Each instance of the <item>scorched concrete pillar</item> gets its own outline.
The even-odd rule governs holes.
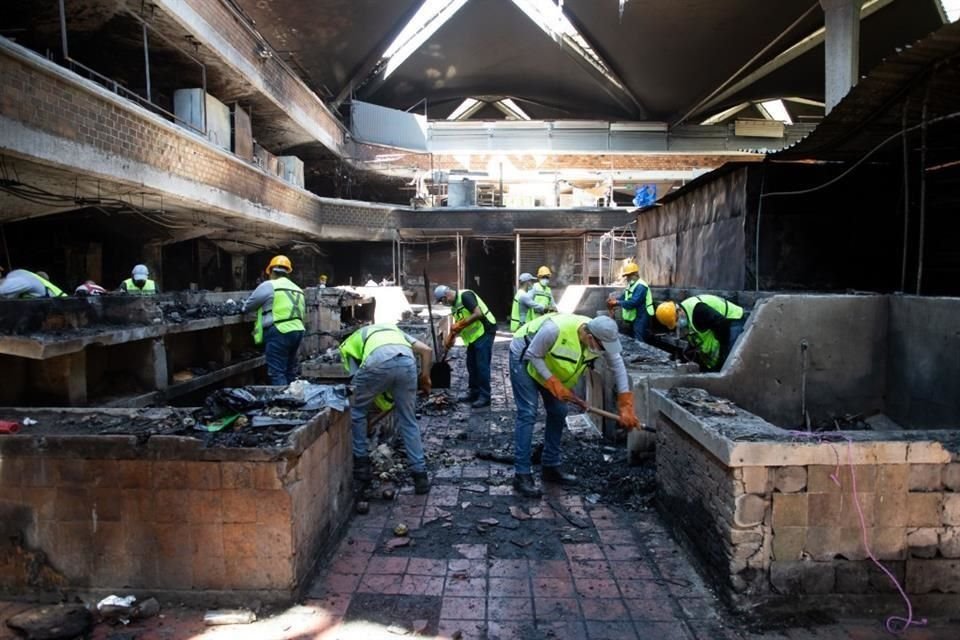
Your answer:
[[[860,14],[863,0],[819,0],[825,14],[826,39],[825,44],[825,100],[827,114],[843,98],[856,83],[859,75],[859,56]]]

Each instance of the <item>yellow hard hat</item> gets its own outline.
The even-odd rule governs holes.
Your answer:
[[[549,267],[545,266],[541,266],[537,272],[537,278],[544,277],[549,277],[553,275]]]
[[[660,324],[670,330],[675,330],[677,323],[677,307],[676,302],[668,301],[660,304],[656,307],[655,315]]]
[[[634,274],[639,274],[639,268],[637,264],[633,262],[629,263],[623,268],[622,273],[624,276]]]
[[[292,264],[289,258],[284,255],[277,255],[272,258],[265,271],[269,274],[273,269],[285,269],[288,273],[292,273]]]
[[[324,280],[324,281],[328,279],[328,276],[325,274],[321,274],[319,277],[320,280]]]

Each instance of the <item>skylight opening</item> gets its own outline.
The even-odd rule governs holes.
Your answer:
[[[466,98],[455,110],[448,115],[446,119],[452,121],[464,119],[468,118],[479,110],[484,105],[480,101],[473,98]]]
[[[960,17],[960,0],[941,0],[941,4],[950,22],[956,22]]]
[[[769,119],[780,121],[788,125],[792,125],[793,121],[782,100],[779,99],[760,102],[757,106]]]
[[[496,106],[508,116],[518,120],[523,120],[527,121],[531,120],[530,116],[518,105],[510,98],[506,98],[497,102]]]
[[[382,57],[386,64],[384,71],[384,78],[388,77],[411,55],[437,32],[462,6],[466,4],[467,0],[426,0],[421,7],[387,48]]]
[[[604,75],[608,82],[623,90],[623,86],[616,78],[612,71],[605,62],[592,48],[576,29],[563,12],[562,4],[555,4],[553,0],[512,0],[516,6],[520,9],[552,39],[558,43],[572,45],[578,54]]]

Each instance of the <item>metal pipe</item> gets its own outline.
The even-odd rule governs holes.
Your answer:
[[[521,251],[520,234],[516,232],[515,237],[515,282],[519,284],[519,278],[521,266]]]
[[[605,235],[602,235],[599,240],[599,255],[598,278],[598,283],[601,287],[604,281],[603,274],[604,269],[603,264],[603,243]]]
[[[817,0],[813,5],[744,64],[708,95],[687,111],[674,125],[679,125],[686,121],[690,116],[694,114],[705,104],[722,91],[744,71],[752,66],[758,59],[764,55],[782,39],[819,7],[819,0]]]
[[[904,209],[903,212],[903,239],[901,281],[900,292],[906,292],[906,286],[908,256],[909,210],[910,206],[909,193],[909,157],[907,127],[909,99],[904,102],[902,114],[903,184]]]
[[[924,255],[926,202],[926,180],[925,176],[926,168],[928,125],[927,121],[929,96],[933,80],[932,75],[927,85],[922,108],[920,163],[919,223],[918,238],[918,262],[915,294],[921,295]]]
[[[146,86],[147,100],[152,102],[151,78],[150,69],[149,51],[148,30],[146,23],[142,22],[142,31],[144,51],[145,74]]]
[[[808,432],[811,430],[811,426],[807,409],[806,396],[806,385],[808,365],[808,351],[809,345],[808,340],[804,339],[800,341],[801,361],[801,424],[805,425]]]
[[[65,4],[65,0],[59,0],[59,13],[61,36],[62,55],[65,60],[69,60],[68,39],[66,25]]]

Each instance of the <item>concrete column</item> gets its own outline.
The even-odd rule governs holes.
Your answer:
[[[244,285],[246,274],[246,256],[231,254],[232,278],[232,286],[234,291],[240,291],[244,290]]]
[[[161,337],[152,341],[149,355],[152,383],[153,388],[157,390],[162,390],[168,388],[169,376],[167,362],[167,356],[165,344]]]
[[[38,361],[36,365],[36,375],[34,379],[34,387],[38,393],[54,397],[69,406],[86,406],[87,400],[86,351],[80,351],[75,353],[59,356],[46,360]]]
[[[819,0],[825,15],[826,39],[825,44],[825,100],[827,114],[843,98],[856,83],[859,75],[860,15],[863,0]]]
[[[161,292],[165,291],[164,286],[162,255],[163,248],[162,244],[155,242],[144,245],[144,262],[150,271],[150,276],[157,284]]]

